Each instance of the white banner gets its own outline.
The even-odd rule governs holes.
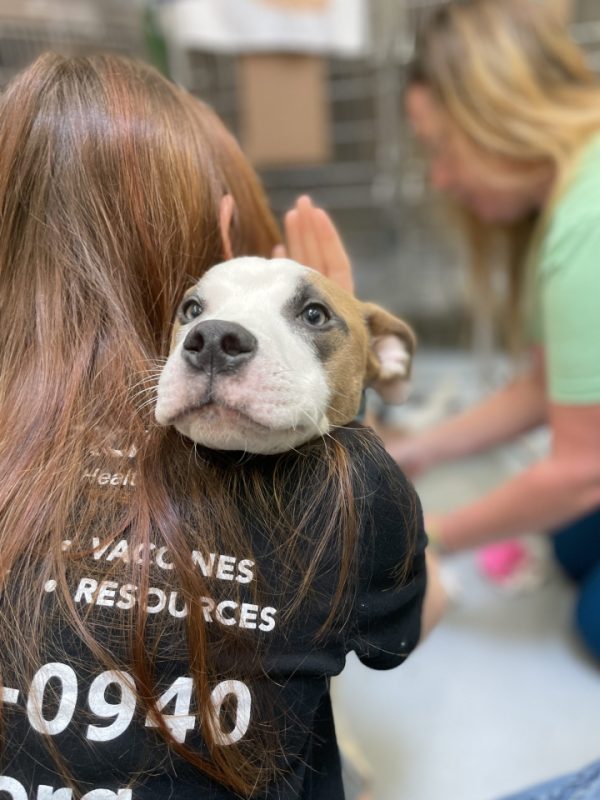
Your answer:
[[[266,52],[289,52],[337,55],[347,57],[359,57],[367,52],[369,40],[369,21],[367,0],[331,0],[320,9],[279,7],[263,0],[168,0],[160,5],[160,18],[165,34],[172,44],[189,49],[231,53]]]

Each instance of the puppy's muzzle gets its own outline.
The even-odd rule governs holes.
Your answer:
[[[231,321],[209,320],[197,324],[187,335],[183,343],[182,352],[182,357],[189,366],[198,371],[213,374],[234,372],[253,358],[257,351],[257,340],[253,334],[241,325]]]

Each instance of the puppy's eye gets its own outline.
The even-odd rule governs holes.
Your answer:
[[[313,327],[321,327],[330,320],[331,316],[327,308],[319,303],[311,303],[302,310],[301,314],[301,318],[307,323]]]
[[[191,298],[186,299],[188,300],[184,300],[180,307],[178,314],[180,321],[185,324],[200,316],[203,311],[203,306],[197,299]]]

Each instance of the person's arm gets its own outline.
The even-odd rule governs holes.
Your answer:
[[[387,449],[400,466],[413,478],[425,470],[443,462],[473,454],[507,441],[544,423],[547,419],[543,350],[537,346],[532,352],[532,362],[529,372],[513,380],[509,385],[486,398],[475,406],[418,434],[408,435],[386,443]]]
[[[429,522],[433,537],[437,535],[448,549],[459,549],[525,531],[548,531],[600,507],[600,338],[598,334],[598,298],[600,290],[600,272],[597,267],[600,248],[600,208],[590,201],[596,196],[596,182],[591,188],[586,184],[583,194],[576,192],[570,200],[569,212],[559,216],[552,233],[548,237],[537,268],[542,329],[544,336],[548,399],[548,415],[552,436],[550,455],[477,502]]]
[[[600,506],[600,404],[583,406],[550,404],[549,416],[552,433],[552,446],[549,456],[475,502],[448,514],[426,518],[433,537],[445,550],[454,551],[478,545],[487,541],[525,532],[546,532]]]

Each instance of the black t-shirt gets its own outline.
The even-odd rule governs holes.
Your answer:
[[[377,440],[366,430],[348,427],[337,434],[361,473],[361,522],[355,581],[348,585],[348,613],[334,623],[323,638],[316,635],[326,615],[327,599],[336,583],[336,562],[324,559],[314,580],[316,601],[286,622],[280,613],[289,583],[267,538],[248,520],[256,564],[242,553],[190,554],[200,568],[215,578],[215,597],[202,599],[212,632],[228,625],[241,625],[263,642],[263,668],[277,692],[276,709],[285,709],[284,744],[289,760],[280,782],[256,796],[260,800],[343,800],[344,795],[329,694],[329,680],[343,669],[347,652],[354,650],[365,665],[379,670],[398,666],[417,644],[426,579],[424,551],[426,541],[419,502],[413,490]],[[15,800],[69,800],[78,796],[88,800],[231,800],[238,795],[210,780],[169,748],[137,706],[127,671],[107,671],[84,646],[71,626],[63,624],[51,581],[45,587],[53,634],[42,646],[43,661],[26,690],[18,693],[4,678],[4,745],[0,778],[0,797]],[[144,601],[154,618],[166,620],[168,631],[157,655],[156,679],[161,693],[159,705],[178,742],[201,744],[189,667],[176,643],[184,640],[184,605],[166,579],[172,569],[168,550],[157,547],[152,554],[158,573],[165,572],[165,585],[154,580]],[[120,583],[117,573],[101,585],[86,575],[83,563],[80,576],[75,578],[72,595],[75,606],[86,608],[103,645],[110,650],[120,621],[140,599],[135,586]],[[271,725],[253,705],[250,688],[234,676],[215,685],[210,698],[216,710],[233,701],[234,714],[222,731],[223,746],[242,738],[251,725]],[[91,537],[92,560],[112,563],[134,557],[124,539],[105,547]],[[251,583],[260,574],[263,603],[239,603],[228,599],[227,590],[233,583]],[[73,794],[54,762],[53,748],[82,790]],[[88,477],[111,490],[111,478],[97,472]],[[410,547],[409,569],[399,586],[398,566],[405,562]],[[318,543],[319,530],[316,524],[306,548]],[[126,479],[123,471],[112,486]]]

